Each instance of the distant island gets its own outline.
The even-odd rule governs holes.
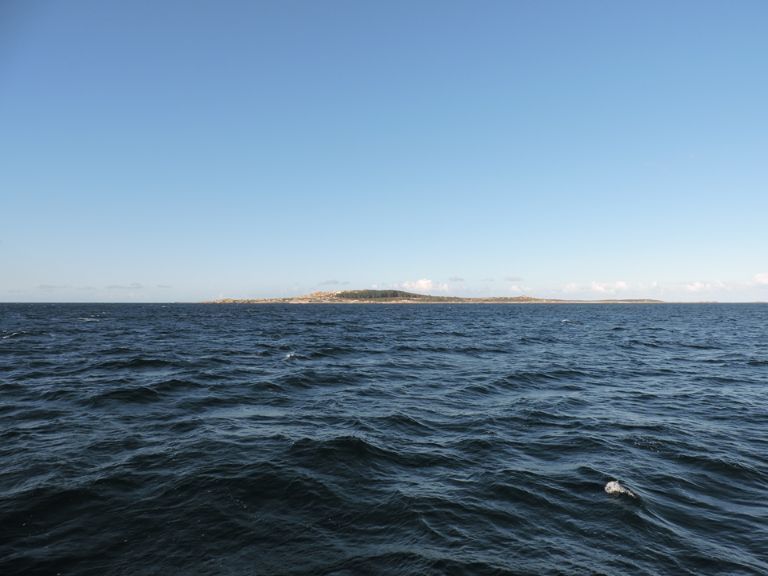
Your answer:
[[[528,296],[502,297],[478,297],[472,298],[462,297],[426,295],[397,290],[349,290],[345,291],[320,291],[301,296],[280,298],[250,299],[224,298],[209,302],[209,304],[367,304],[375,303],[390,304],[566,304],[581,303],[604,304],[660,304],[664,301],[649,299],[614,299],[592,300],[574,300],[539,298]]]

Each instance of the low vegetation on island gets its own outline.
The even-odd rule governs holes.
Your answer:
[[[647,299],[587,300],[571,300],[540,298],[528,296],[500,297],[476,297],[472,298],[451,296],[439,296],[420,294],[397,290],[374,290],[366,289],[329,292],[325,291],[314,292],[307,295],[281,298],[252,299],[224,298],[209,302],[215,304],[273,304],[277,303],[298,304],[369,304],[373,303],[392,304],[523,304],[548,303],[640,303],[644,304],[659,303],[663,301]]]

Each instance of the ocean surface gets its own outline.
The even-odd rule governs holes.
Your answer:
[[[768,305],[16,305],[0,305],[0,575],[486,575],[519,574],[768,575]],[[635,494],[607,494],[603,487],[614,479]]]

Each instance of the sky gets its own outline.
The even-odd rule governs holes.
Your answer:
[[[0,0],[0,301],[196,302],[221,297],[287,296],[321,290],[392,288],[437,294],[601,298],[647,297],[678,301],[768,301],[768,3],[763,0],[715,1],[392,0],[224,1]]]

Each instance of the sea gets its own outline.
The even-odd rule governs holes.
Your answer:
[[[768,304],[296,305],[108,304],[0,304],[0,573],[4,575],[768,575]],[[615,480],[624,491],[608,493],[605,485]]]

